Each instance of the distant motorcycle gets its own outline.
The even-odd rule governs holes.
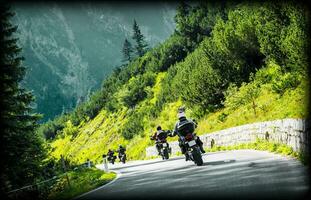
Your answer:
[[[110,162],[112,164],[114,164],[116,159],[117,159],[117,156],[113,155],[113,153],[108,153],[107,157],[108,155],[107,159],[109,163]]]
[[[126,160],[126,154],[125,153],[121,153],[119,156],[120,161],[125,164]]]
[[[166,139],[163,140],[155,142],[157,143],[158,146],[159,144],[160,150],[160,154],[163,160],[168,159],[169,159],[169,155],[171,152],[171,148],[169,147],[167,142]]]

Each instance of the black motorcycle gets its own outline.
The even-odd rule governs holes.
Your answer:
[[[160,150],[160,154],[163,160],[168,159],[169,159],[169,154],[171,153],[171,149],[168,144],[166,140],[167,139],[165,139],[157,141],[157,145],[158,145]]]
[[[124,163],[125,165],[126,159],[126,154],[124,153],[120,153],[119,156],[120,162]]]
[[[203,165],[203,161],[200,148],[196,142],[197,137],[196,135],[192,133],[188,133],[182,140],[182,141],[185,146],[186,151],[185,154],[187,154],[190,159],[191,160],[198,166],[199,166]]]
[[[185,156],[189,158],[198,166],[204,165],[203,164],[203,162],[201,153],[202,153],[198,144],[198,138],[195,134],[194,132],[195,128],[195,124],[193,122],[189,121],[184,121],[178,125],[178,130],[180,139],[182,143],[185,148]]]
[[[170,136],[171,131],[163,131],[159,133],[158,134],[155,138],[155,136],[151,136],[150,139],[152,140],[156,140],[156,145],[159,152],[163,160],[169,159],[169,154],[171,154],[171,147],[170,149],[168,142],[167,144],[167,139],[166,139],[169,134]]]
[[[118,158],[114,155],[108,155],[107,159],[109,163],[110,162],[112,164],[114,164],[116,159]]]

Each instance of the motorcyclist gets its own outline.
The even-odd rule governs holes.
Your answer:
[[[126,148],[121,145],[119,145],[119,147],[117,151],[118,153],[118,157],[121,163],[122,154],[123,155],[124,155],[126,150]]]
[[[114,156],[114,151],[110,149],[109,149],[107,154],[108,158],[108,160],[114,160],[116,156]]]
[[[150,137],[151,140],[155,140],[156,142],[156,146],[158,153],[158,155],[161,155],[161,144],[164,140],[166,142],[168,146],[169,152],[171,151],[169,145],[166,141],[167,135],[168,137],[171,132],[170,130],[164,131],[161,126],[157,126],[157,131],[152,135]]]
[[[178,110],[178,114],[177,115],[179,120],[177,121],[175,125],[174,130],[171,135],[171,136],[175,136],[178,135],[179,137],[178,142],[179,140],[179,145],[183,154],[185,154],[186,161],[190,159],[189,158],[188,154],[186,154],[186,146],[185,146],[182,138],[184,137],[178,132],[178,128],[180,124],[182,124],[186,122],[190,122],[193,123],[195,129],[197,126],[197,124],[195,120],[187,119],[185,113],[185,109],[184,107],[180,107]],[[203,143],[197,135],[196,137],[196,142],[199,147],[201,152],[204,153],[205,153],[205,150],[203,148]]]

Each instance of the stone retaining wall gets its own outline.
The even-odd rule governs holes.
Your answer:
[[[308,137],[310,137],[309,132],[310,128],[308,122],[307,124],[305,119],[284,119],[280,120],[261,122],[234,127],[211,133],[202,135],[199,136],[203,142],[204,147],[212,148],[211,147],[213,144],[219,146],[229,146],[244,143],[254,142],[256,138],[265,139],[269,141],[274,142],[285,144],[293,148],[294,151],[308,151]],[[146,157],[158,155],[155,146],[146,148]],[[177,141],[169,143],[172,148],[172,155],[181,150],[180,149]]]

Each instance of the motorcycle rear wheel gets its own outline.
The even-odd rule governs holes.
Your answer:
[[[195,147],[192,152],[192,156],[196,165],[199,166],[203,165],[203,162],[202,157],[200,151],[198,147]]]
[[[164,154],[164,158],[167,159],[169,159],[169,154],[167,149],[168,148],[164,149],[163,154]]]
[[[126,159],[125,154],[122,158],[122,161],[125,165]]]

